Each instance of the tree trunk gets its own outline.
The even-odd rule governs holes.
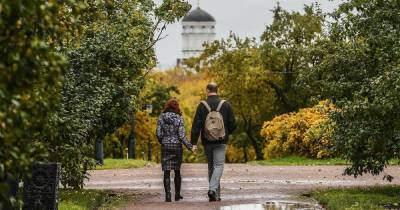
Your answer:
[[[11,197],[11,196],[16,197],[18,192],[19,184],[19,183],[18,179],[13,176],[12,174],[8,173],[6,173],[6,178],[5,183],[8,188],[8,190],[6,192],[6,196]]]
[[[295,110],[295,105],[292,104],[286,95],[285,91],[278,85],[273,82],[269,81],[266,82],[272,87],[270,88],[274,89],[278,99],[282,104],[286,112],[290,112]]]
[[[256,153],[256,160],[263,160],[264,156],[263,158],[263,151],[262,153],[261,149],[257,143],[256,139],[255,138],[252,134],[251,132],[246,131],[246,133],[248,136]]]
[[[135,120],[133,117],[131,128],[131,132],[128,138],[128,158],[131,159],[135,159],[136,157],[136,148],[135,131],[135,125],[134,120]]]
[[[113,158],[115,158],[119,157],[120,152],[118,146],[116,142],[113,142],[113,153],[112,151],[113,155]]]
[[[131,159],[135,159],[136,157],[136,144],[135,135],[133,131],[132,131],[130,135],[129,134],[128,145],[128,158]]]
[[[246,127],[246,133],[249,138],[252,145],[255,150],[256,154],[256,160],[262,160],[264,159],[262,150],[258,144],[257,140],[253,135],[252,129],[252,124],[251,119],[245,121]]]
[[[104,165],[104,157],[103,144],[103,140],[98,140],[96,141],[95,150],[95,159],[97,160],[98,164],[103,165]]]
[[[99,132],[96,139],[95,146],[95,159],[96,159],[98,164],[103,165],[104,165],[104,152],[103,143],[105,135],[105,129],[106,127],[103,123],[101,127],[99,130]]]
[[[247,148],[248,147],[244,147],[243,150],[244,156],[244,160],[246,164],[248,161]]]

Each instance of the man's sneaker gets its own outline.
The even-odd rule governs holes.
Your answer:
[[[209,200],[210,202],[217,201],[216,197],[216,193],[213,191],[209,190],[208,193]]]

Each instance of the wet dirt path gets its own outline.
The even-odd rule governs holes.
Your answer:
[[[395,177],[394,181],[391,183],[382,180],[383,176],[374,176],[368,175],[360,177],[356,179],[348,176],[341,176],[344,166],[259,166],[244,164],[226,164],[223,177],[221,182],[222,188],[222,202],[217,202],[209,203],[207,195],[208,186],[207,177],[207,164],[183,164],[181,173],[183,178],[182,189],[183,201],[168,203],[163,202],[164,196],[162,181],[162,172],[159,165],[138,169],[104,170],[90,171],[91,179],[85,183],[85,188],[90,189],[103,189],[128,190],[137,194],[135,201],[122,208],[123,209],[152,209],[160,209],[165,210],[172,209],[176,210],[185,209],[197,209],[201,210],[216,209],[230,209],[225,206],[240,204],[262,204],[273,201],[290,202],[295,201],[308,203],[313,205],[316,201],[298,196],[313,189],[332,187],[339,187],[385,185],[392,184],[400,185],[400,167],[395,166],[387,168],[385,172]],[[173,178],[171,185],[173,189]]]

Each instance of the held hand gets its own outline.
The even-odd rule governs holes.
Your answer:
[[[193,145],[192,150],[193,153],[196,154],[197,154],[197,149],[198,149],[196,145]]]

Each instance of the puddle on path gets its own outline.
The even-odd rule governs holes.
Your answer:
[[[323,210],[323,209],[320,205],[307,203],[295,202],[281,201],[283,202],[277,201],[273,201],[271,202],[267,202],[264,204],[242,204],[238,205],[224,206],[219,209],[221,210]]]

